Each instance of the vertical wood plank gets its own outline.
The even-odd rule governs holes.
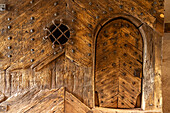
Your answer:
[[[66,58],[65,60],[65,54],[61,55],[57,60],[56,58],[56,67],[55,65],[56,70],[54,79],[55,79],[56,88],[59,88],[64,86],[65,85],[64,82],[66,78],[64,78],[65,76],[65,71],[66,65],[65,67],[65,62]]]
[[[6,82],[5,95],[10,96],[11,94],[11,75],[8,71],[6,74],[5,72],[5,77],[6,81],[5,79]]]
[[[3,93],[5,93],[6,80],[5,77],[5,71],[0,71],[0,85],[1,83],[0,87],[0,91]]]

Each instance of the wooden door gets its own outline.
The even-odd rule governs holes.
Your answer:
[[[133,108],[138,107],[140,106],[136,103],[140,103],[141,99],[139,98],[141,94],[141,83],[143,63],[143,43],[141,35],[137,27],[130,22],[124,19],[119,18],[108,23],[102,28],[98,34],[96,44],[96,54],[95,77],[95,82],[96,102],[100,107],[119,108]]]

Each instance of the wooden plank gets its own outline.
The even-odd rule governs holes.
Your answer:
[[[73,113],[81,113],[76,109],[78,108],[76,108],[72,105],[66,101],[65,102],[65,113],[70,113],[70,111]],[[81,111],[83,113],[83,112],[86,113],[83,111],[84,112]]]
[[[68,106],[68,108],[67,108],[67,105],[66,105],[66,108],[65,109],[69,109],[69,107],[75,107],[75,109],[76,109],[77,113],[86,113],[90,111],[90,108],[88,107],[80,101],[70,93],[66,91],[66,95],[65,95],[66,97],[65,97],[65,101],[68,102],[71,106]],[[66,103],[66,104],[68,104]],[[68,113],[69,113],[69,112]]]
[[[65,52],[63,49],[61,52],[54,54],[54,53],[49,56],[48,56],[41,60],[43,61],[39,61],[42,62],[35,67],[35,71],[39,71],[41,69],[49,63],[54,60]]]
[[[143,107],[147,110],[153,110],[155,108],[154,101],[154,74],[155,76],[154,72],[155,56],[155,48],[154,46],[155,40],[154,38],[150,38],[150,37],[154,37],[154,30],[150,27],[147,25],[145,24],[139,28],[142,32],[142,28],[145,33],[145,36],[144,41],[146,45],[145,46],[145,52],[147,52],[145,57],[144,60],[145,62],[146,60],[145,66],[144,64],[143,70],[145,70],[144,72],[144,76],[143,81],[146,81],[143,83],[143,87],[144,93],[143,91],[144,97],[143,97],[145,104]],[[147,49],[146,47],[147,45]],[[147,32],[148,31],[150,32]]]
[[[117,109],[103,108],[97,107],[93,109],[93,113],[163,113],[160,111],[146,111],[148,110],[144,111],[139,109],[133,109],[129,110],[125,109]]]
[[[13,93],[13,94],[17,92],[18,91],[18,87],[19,83],[18,80],[19,82],[18,77],[16,72],[12,72],[14,73],[11,73],[11,93]]]
[[[83,71],[84,75],[83,80],[84,81],[83,84],[82,88],[83,90],[83,101],[85,104],[86,105],[90,107],[91,109],[93,106],[93,98],[94,100],[93,95],[93,91],[94,91],[92,86],[93,84],[92,80],[93,82],[93,77],[91,76],[93,72],[92,73],[92,68],[84,68]]]
[[[155,81],[155,86],[154,95],[155,105],[157,109],[161,109],[162,101],[161,101],[163,97],[162,98],[162,93],[160,93],[162,88],[162,80],[161,76],[160,76],[162,72],[161,67],[162,69],[162,58],[160,52],[161,54],[163,50],[162,49],[162,36],[156,32],[154,33],[155,37],[155,68],[156,66],[155,73],[155,79],[154,83]]]
[[[28,109],[22,110],[23,113],[23,111],[26,112],[31,112],[29,113],[34,112],[44,112],[44,113],[49,111],[51,112],[55,112],[55,110],[57,110],[56,112],[58,111],[62,113],[63,113],[64,101],[64,90],[63,88],[59,89],[61,90],[55,91],[51,94],[49,94],[40,100],[41,99],[38,99],[38,103],[33,103],[25,107],[26,108]],[[48,106],[45,106],[46,105]]]
[[[66,58],[65,60],[65,54],[62,55],[62,57],[61,55],[59,59],[56,59],[56,70],[55,74],[56,72],[55,76],[56,74],[54,81],[55,79],[56,87],[57,88],[59,88],[65,85],[64,82],[64,80],[67,78],[64,78],[66,72],[65,71],[65,62]]]
[[[10,73],[6,73],[5,76],[5,83],[6,81],[5,89],[5,93],[7,96],[11,96],[11,74]]]
[[[5,75],[5,71],[0,71],[0,82],[1,86],[0,87],[0,91],[3,93],[5,93],[6,82]]]
[[[50,113],[55,112],[60,113],[64,113],[64,95],[65,89],[63,88],[59,88],[61,89],[47,90],[41,90],[33,89],[24,93],[20,93],[20,94],[14,96],[6,101],[7,102],[1,103],[0,107],[1,106],[5,106],[9,104],[10,104],[8,109],[7,110],[8,113],[16,112],[17,111],[18,113],[29,112],[27,113],[38,112],[44,113],[48,112]]]

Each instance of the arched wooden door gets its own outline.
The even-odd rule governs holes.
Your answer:
[[[143,59],[143,43],[141,35],[137,27],[130,22],[124,19],[119,18],[108,23],[99,31],[96,41],[96,51],[95,74],[95,85],[96,99],[96,103],[99,107],[116,108],[132,108],[139,107],[139,104],[141,100],[140,96],[142,91],[141,90],[142,82],[141,77],[142,79]]]

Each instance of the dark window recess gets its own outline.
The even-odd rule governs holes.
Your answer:
[[[68,40],[70,36],[70,32],[68,28],[68,27],[62,24],[55,24],[57,25],[52,25],[47,32],[47,35],[50,40],[53,44],[61,45],[65,44]]]

